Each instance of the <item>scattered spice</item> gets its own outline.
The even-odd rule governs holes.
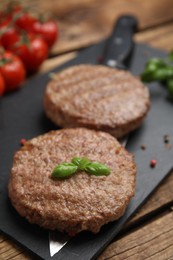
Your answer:
[[[173,146],[169,143],[166,143],[165,145],[165,149],[166,147],[169,151],[172,147]]]
[[[20,144],[23,146],[25,143],[26,141],[27,140],[23,138],[20,140]]]
[[[164,137],[164,142],[167,143],[171,142],[170,141],[170,139],[169,135],[164,135],[163,139]]]
[[[103,60],[103,56],[99,56],[98,58],[97,56],[97,62],[100,64],[102,64]]]
[[[141,149],[144,150],[146,150],[146,146],[145,145],[141,145]]]
[[[155,159],[152,159],[150,162],[150,166],[153,168],[156,166],[157,162]]]
[[[68,232],[68,234],[71,238],[72,237],[76,236],[76,233],[74,232]]]

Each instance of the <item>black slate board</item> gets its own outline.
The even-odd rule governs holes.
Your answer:
[[[37,76],[27,82],[21,90],[10,94],[4,97],[0,101],[0,160],[0,207],[1,211],[0,218],[0,230],[28,249],[41,259],[59,259],[72,260],[80,259],[85,260],[95,258],[114,237],[118,233],[122,226],[151,193],[167,174],[171,171],[173,164],[173,149],[167,149],[163,141],[163,136],[168,133],[171,138],[171,145],[173,142],[173,104],[168,99],[166,90],[161,86],[157,84],[153,84],[149,86],[151,95],[151,109],[148,116],[142,126],[136,131],[131,134],[128,142],[127,149],[134,154],[137,165],[137,183],[136,194],[129,205],[124,216],[118,221],[104,226],[99,234],[95,235],[85,232],[70,240],[55,256],[51,258],[49,252],[49,240],[48,231],[42,229],[34,225],[29,224],[26,220],[19,216],[12,207],[8,199],[7,190],[8,179],[14,153],[20,146],[20,139],[24,138],[28,139],[56,128],[44,115],[42,103],[42,99],[46,83],[48,80],[48,74]],[[157,56],[164,57],[166,53],[149,47],[145,44],[135,45],[133,57],[130,65],[130,69],[134,75],[138,75],[143,70],[145,62],[150,57]],[[102,43],[85,50],[75,59],[51,71],[58,71],[65,67],[80,63],[97,63],[97,57],[101,55],[105,44],[106,43]],[[156,168],[150,168],[149,163],[152,158],[156,158],[158,162]],[[140,144],[145,144],[147,149],[144,151],[140,149]]]

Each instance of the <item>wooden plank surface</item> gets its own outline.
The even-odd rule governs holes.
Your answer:
[[[98,260],[104,260],[108,259],[115,260],[125,259],[132,260],[155,259],[159,260],[164,259],[164,260],[169,259],[173,259],[173,212],[170,212],[150,222],[145,225],[139,227],[128,235],[123,237],[117,241],[108,246],[106,250],[102,253]]]
[[[169,23],[173,20],[173,11],[172,13],[173,4],[173,0],[147,0],[143,1],[139,0],[77,0],[53,0],[49,1],[45,0],[39,0],[35,1],[31,0],[19,0],[23,5],[30,6],[32,10],[37,12],[40,11],[52,13],[57,19],[59,28],[60,35],[59,39],[52,50],[53,55],[79,49],[85,47],[102,40],[109,35],[116,20],[121,14],[132,14],[136,16],[139,22],[139,31],[143,31],[149,28]],[[7,0],[0,0],[4,4]],[[164,47],[163,42],[161,47]],[[155,32],[154,28],[153,32]]]
[[[30,5],[35,11],[40,10],[53,12],[58,22],[60,37],[52,51],[53,58],[47,60],[40,69],[40,73],[44,72],[76,56],[76,51],[99,41],[107,37],[110,33],[117,17],[122,14],[127,13],[136,15],[139,21],[139,30],[134,37],[137,42],[146,42],[155,47],[169,50],[173,49],[173,14],[172,9],[173,5],[173,1],[169,0],[147,0],[143,1],[139,0],[63,0],[51,0],[51,2],[46,0],[28,1],[21,0],[22,4]],[[168,210],[173,206],[173,195],[172,191],[173,181],[173,174],[172,172],[157,189],[150,198],[131,220],[126,225],[118,241],[111,243],[99,258],[99,260],[108,259],[132,259],[156,259],[160,260],[173,259],[173,223],[173,213]],[[4,235],[0,235],[0,259],[7,260],[7,259],[24,260],[35,259],[31,255],[18,246]],[[65,55],[61,55],[66,52],[70,52]]]
[[[51,12],[53,12],[59,21],[60,33],[60,41],[54,46],[53,53],[57,53],[69,51],[73,48],[74,49],[80,48],[99,41],[103,39],[109,35],[116,20],[120,15],[125,14],[131,14],[136,15],[139,22],[139,31],[158,25],[171,21],[173,18],[173,11],[172,13],[173,2],[170,0],[161,1],[155,0],[147,0],[143,1],[139,0],[99,0],[101,1],[93,0],[88,0],[83,1],[77,0],[73,1],[69,0],[62,1],[52,1],[51,6],[48,1],[42,1],[42,8]]]

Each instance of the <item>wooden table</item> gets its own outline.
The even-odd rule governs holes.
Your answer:
[[[173,47],[173,0],[147,0],[143,1],[139,0],[48,0],[26,1],[26,0],[21,3],[32,5],[32,8],[45,11],[51,11],[57,17],[60,33],[59,39],[52,50],[50,58],[44,63],[39,72],[40,73],[44,72],[57,65],[76,56],[77,51],[81,49],[97,42],[107,37],[110,33],[115,20],[119,15],[127,13],[136,15],[139,21],[139,29],[135,36],[136,42],[146,42],[150,45],[170,51]],[[173,194],[172,190],[173,184],[173,174],[171,173],[157,189],[144,205],[137,213],[126,225],[119,235],[104,251],[100,256],[98,260],[109,259],[126,259],[130,260],[139,259],[156,259],[160,260],[164,259],[173,259]],[[27,252],[10,240],[4,235],[0,235],[0,259],[6,260],[9,259],[21,260],[28,259],[35,259],[32,255]]]

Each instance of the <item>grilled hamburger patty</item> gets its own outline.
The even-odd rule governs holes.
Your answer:
[[[44,97],[44,106],[47,116],[56,124],[62,127],[85,127],[108,132],[118,138],[123,136],[140,126],[149,109],[149,93],[147,88],[143,85],[141,81],[130,74],[129,72],[96,65],[76,65],[56,74],[54,79],[49,82],[46,89]]]
[[[102,225],[111,221],[118,219],[124,212],[129,201],[134,194],[135,188],[136,168],[133,156],[124,149],[117,140],[107,133],[81,128],[65,129],[50,132],[27,141],[23,147],[15,153],[14,159],[9,182],[9,196],[13,205],[19,214],[27,218],[29,222],[37,224],[48,229],[57,229],[61,231],[72,232],[76,233],[85,230],[89,230],[95,233],[99,231]],[[59,180],[51,178],[51,172],[57,164],[64,162],[70,162],[74,156],[84,157],[88,157],[88,159],[106,164],[112,170],[109,176],[100,176],[90,175],[84,172],[78,172],[68,179]]]

